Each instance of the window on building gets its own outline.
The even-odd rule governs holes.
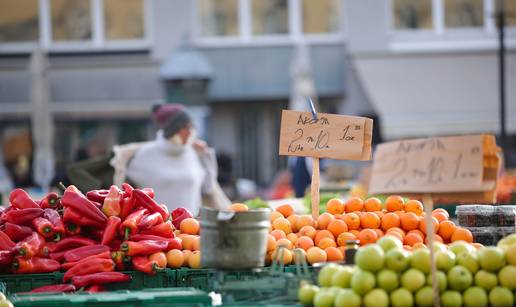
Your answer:
[[[432,0],[393,0],[394,8],[394,24],[396,29],[432,29]]]
[[[0,42],[20,42],[33,41],[38,39],[39,28],[38,7],[38,0],[0,0]]]
[[[339,4],[340,0],[320,0],[316,1],[310,0],[302,0],[303,31],[305,33],[320,33],[339,32],[339,25],[340,8]]]
[[[201,35],[206,37],[219,36],[234,36],[239,34],[238,26],[238,0],[199,0],[199,7],[201,23]]]
[[[498,10],[503,1],[504,10],[506,14],[506,25],[509,26],[516,26],[516,1],[512,0],[495,0],[496,10],[495,12],[498,12]]]
[[[483,0],[444,0],[445,22],[445,27],[450,28],[478,27],[482,27],[484,23],[484,7]]]
[[[90,40],[92,37],[91,1],[85,0],[52,0],[51,3],[52,38],[55,41],[73,41]]]
[[[254,35],[287,34],[289,33],[288,24],[288,7],[287,0],[252,0],[252,5],[251,9],[252,17],[252,32]]]
[[[143,19],[144,21],[143,10],[143,0],[104,0],[104,13],[105,35],[106,39],[110,40],[125,39],[136,39],[143,38],[144,34]]]

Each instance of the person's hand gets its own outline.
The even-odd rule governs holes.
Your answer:
[[[205,141],[201,140],[195,140],[192,145],[194,148],[195,149],[199,151],[205,151],[207,147],[207,143]]]

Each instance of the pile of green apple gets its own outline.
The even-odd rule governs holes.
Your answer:
[[[377,243],[360,247],[355,256],[355,266],[345,266],[329,263],[318,272],[319,287],[307,284],[301,285],[298,295],[299,300],[302,304],[320,306],[373,306],[377,307],[388,306],[434,306],[434,301],[432,283],[430,253],[429,248],[420,248],[411,252],[403,249],[400,241],[395,237],[383,236]],[[447,246],[438,242],[433,246],[436,266],[441,306],[513,306],[516,302],[516,249],[516,233],[498,242],[497,246],[482,247],[478,250],[466,242],[459,241]]]

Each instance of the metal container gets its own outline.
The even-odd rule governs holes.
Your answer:
[[[202,266],[207,268],[230,269],[240,269],[262,267],[264,266],[269,228],[270,226],[270,211],[266,209],[255,210],[243,212],[221,211],[205,208],[201,208],[201,260]]]

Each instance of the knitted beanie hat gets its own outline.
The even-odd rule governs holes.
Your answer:
[[[188,125],[191,121],[190,116],[186,113],[185,109],[182,105],[178,104],[162,104],[153,106],[152,111],[152,116],[155,123],[158,128],[163,130],[165,138],[168,138],[174,135],[180,130]]]

